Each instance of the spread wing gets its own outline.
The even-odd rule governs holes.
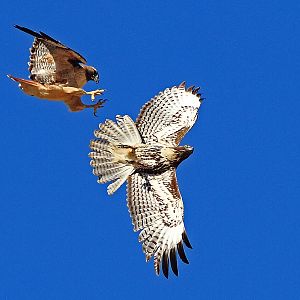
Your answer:
[[[159,175],[143,173],[135,173],[129,176],[127,186],[127,203],[134,227],[134,231],[142,230],[139,235],[139,240],[143,245],[143,252],[145,253],[147,262],[154,255],[154,267],[158,276],[160,272],[160,264],[162,264],[162,269],[165,276],[168,277],[169,261],[174,274],[178,275],[176,252],[178,252],[179,256],[183,262],[189,263],[185,255],[183,245],[183,241],[189,249],[191,246],[188,240],[185,230],[183,220],[184,209],[182,199],[178,187],[176,178],[175,167]]]
[[[30,60],[29,64],[30,78],[31,79],[40,83],[45,84],[66,83],[70,86],[78,87],[74,76],[74,68],[81,63],[86,64],[86,61],[84,57],[75,51],[69,48],[46,34],[42,32],[35,32],[27,28],[15,25],[16,28],[35,37],[32,47],[30,50]]]
[[[188,130],[192,127],[196,120],[199,108],[201,104],[201,94],[197,94],[199,88],[191,87],[187,89],[185,87],[185,81],[177,87],[168,88],[154,97],[143,106],[136,121],[139,131],[144,140],[145,143],[160,142],[172,146],[177,146]]]

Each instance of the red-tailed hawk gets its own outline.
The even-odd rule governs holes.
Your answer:
[[[129,116],[116,116],[116,122],[107,119],[94,133],[97,139],[91,141],[90,146],[92,151],[89,155],[91,159],[91,165],[99,183],[113,182],[107,188],[108,194],[113,194],[127,179],[127,203],[134,227],[134,231],[140,231],[139,240],[143,245],[143,249],[147,262],[154,255],[154,265],[157,276],[160,272],[160,265],[165,276],[168,277],[169,261],[174,274],[178,275],[176,251],[183,262],[188,263],[183,246],[183,242],[187,247],[191,248],[185,229],[183,221],[184,208],[176,177],[176,167],[193,152],[193,148],[189,146],[179,146],[180,141],[187,132],[195,123],[202,100],[197,88],[192,87],[185,89],[185,82],[176,87],[168,88],[153,98],[143,106],[135,124]]]
[[[57,101],[63,101],[69,108],[72,112],[80,111],[86,108],[94,108],[94,114],[104,101],[100,100],[97,104],[89,105],[83,104],[80,96],[90,94],[93,101],[96,95],[102,94],[105,91],[102,89],[89,92],[84,91],[82,88],[90,79],[98,83],[99,79],[99,75],[97,71],[94,67],[85,65],[87,61],[82,55],[42,32],[37,33],[27,28],[15,25],[16,28],[35,37],[30,52],[29,71],[30,73],[29,80],[18,78],[8,75],[9,78],[19,83],[19,86],[26,94],[40,98]]]

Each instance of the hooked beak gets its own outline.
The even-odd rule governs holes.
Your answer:
[[[98,85],[99,82],[99,75],[97,74],[93,79]]]
[[[188,150],[190,154],[192,154],[194,150],[193,146],[192,148],[191,146]]]

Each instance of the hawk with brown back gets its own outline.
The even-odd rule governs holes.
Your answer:
[[[63,101],[69,107],[70,111],[80,111],[86,108],[93,108],[95,113],[97,109],[103,105],[103,100],[98,101],[98,103],[89,105],[82,103],[81,96],[89,94],[94,101],[96,95],[101,95],[104,91],[103,89],[87,92],[81,88],[89,81],[92,80],[99,83],[99,76],[98,72],[94,67],[86,65],[86,60],[82,55],[59,42],[43,32],[35,32],[27,28],[15,25],[16,28],[33,36],[34,41],[30,50],[30,59],[29,63],[30,80],[23,79],[8,75],[9,78],[19,83],[20,87],[26,94],[40,98],[56,101]]]

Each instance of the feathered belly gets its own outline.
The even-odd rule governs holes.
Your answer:
[[[71,87],[65,87],[57,85],[43,85],[39,83],[31,81],[26,81],[28,82],[20,82],[20,87],[23,91],[25,93],[29,95],[37,97],[42,99],[55,100],[59,101],[60,100],[65,100],[73,96],[82,96],[84,93],[82,89]]]
[[[167,156],[164,155],[163,146],[146,145],[145,146],[137,148],[134,153],[135,153],[136,158],[135,163],[135,168],[138,170],[143,170],[149,173],[160,173],[165,171],[169,169],[171,165],[171,163]]]

